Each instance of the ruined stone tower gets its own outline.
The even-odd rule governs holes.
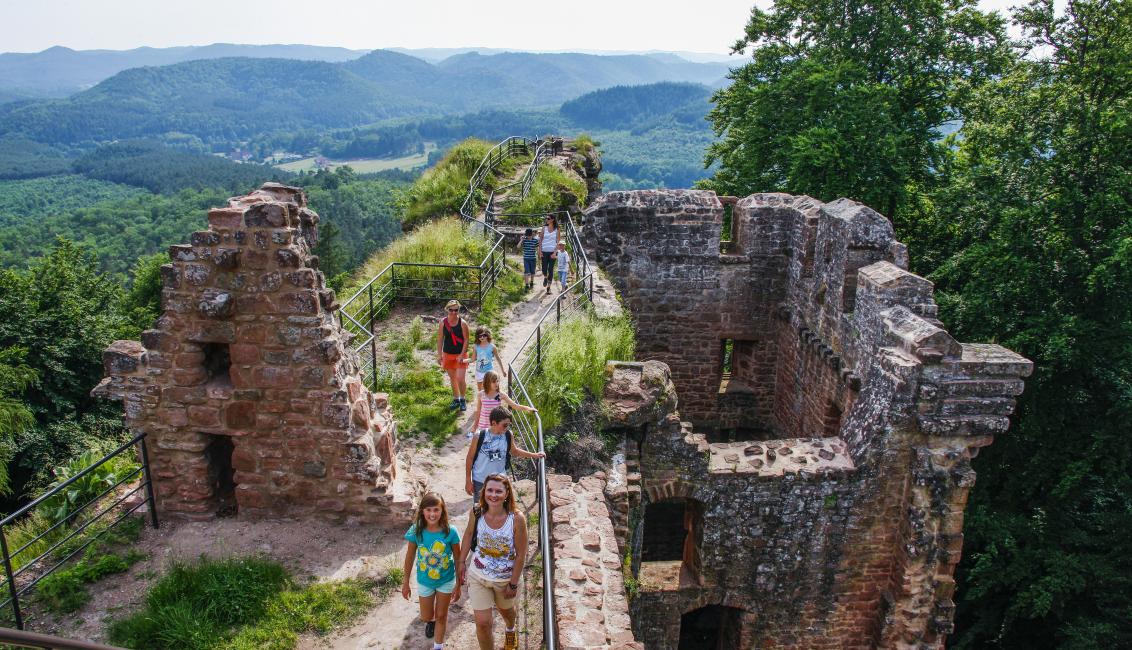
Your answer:
[[[297,188],[269,184],[208,213],[208,230],[193,233],[190,244],[170,248],[172,263],[163,266],[162,315],[139,341],[117,341],[103,354],[106,375],[93,394],[124,401],[126,425],[133,431],[147,433],[158,508],[165,515],[205,519],[237,509],[242,516],[318,516],[335,521],[389,522],[410,517],[412,488],[397,479],[396,434],[386,397],[366,390],[346,334],[333,316],[338,306],[310,251],[317,239],[318,215],[307,208],[305,194]]]
[[[997,345],[959,343],[941,327],[930,282],[907,271],[907,254],[887,219],[863,205],[844,199],[825,204],[807,197],[760,193],[726,205],[714,193],[702,191],[610,192],[587,210],[586,244],[615,284],[637,327],[639,363],[612,365],[604,399],[614,425],[628,437],[628,483],[614,495],[614,511],[626,510],[625,540],[640,587],[632,606],[634,631],[650,650],[686,647],[754,648],[941,648],[952,627],[954,569],[960,558],[964,506],[974,477],[969,460],[1009,426],[1009,417],[1032,363]],[[726,208],[732,210],[732,232],[721,233]]]

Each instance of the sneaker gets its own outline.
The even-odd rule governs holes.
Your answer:
[[[435,627],[435,621],[427,621],[425,627],[425,636],[430,639],[434,637]]]
[[[504,645],[504,650],[517,650],[517,634],[514,630],[505,632]]]
[[[458,398],[453,398],[449,406],[450,410],[455,410],[459,408],[461,400]]]
[[[466,399],[462,398],[459,401],[459,410],[462,412],[466,412],[467,408],[467,406]]]

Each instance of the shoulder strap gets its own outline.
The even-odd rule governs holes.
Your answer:
[[[512,438],[512,434],[510,428],[505,432],[506,438],[505,467],[508,472],[511,470],[511,454]]]
[[[486,429],[481,429],[478,436],[475,453],[472,459],[478,458],[481,449],[484,442],[487,431]]]
[[[473,517],[473,527],[472,538],[469,543],[470,550],[475,551],[478,545],[478,526],[480,515],[480,508],[478,504],[473,505],[471,516]]]

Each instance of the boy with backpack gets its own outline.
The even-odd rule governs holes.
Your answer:
[[[512,416],[506,408],[499,406],[490,411],[488,428],[479,430],[475,441],[469,447],[466,459],[466,493],[473,496],[473,502],[477,501],[485,479],[491,474],[504,474],[509,473],[512,455],[522,458],[541,458],[546,456],[544,452],[528,452],[517,445],[510,431]]]

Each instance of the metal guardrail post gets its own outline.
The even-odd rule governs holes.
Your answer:
[[[376,311],[373,299],[373,288],[371,283],[368,291],[369,309],[370,318],[368,323],[369,327],[370,341],[371,371],[371,387],[374,392],[377,392],[376,344],[375,326],[376,318]]]
[[[152,528],[156,529],[159,528],[159,523],[156,506],[146,439],[144,433],[139,441],[140,452],[142,463],[146,490],[146,498],[149,504]]]
[[[18,593],[14,579],[10,556],[6,538],[1,524],[0,527],[0,551],[2,551],[3,557],[4,568],[11,597],[11,603],[17,628],[23,631],[23,620],[21,611],[19,606]]]
[[[561,298],[555,301],[556,309],[556,323],[559,324],[561,323]]]
[[[536,370],[540,375],[542,370],[541,357],[541,323],[536,329]]]

